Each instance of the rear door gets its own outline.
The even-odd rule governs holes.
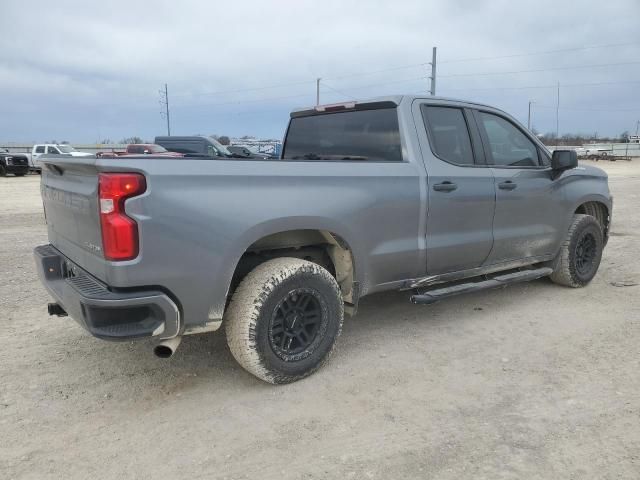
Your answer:
[[[549,159],[525,131],[508,117],[497,112],[476,110],[474,114],[479,128],[486,154],[495,178],[496,209],[493,224],[494,245],[486,264],[493,264],[554,254],[559,234],[558,230],[564,223],[565,212],[560,208],[562,193],[552,178]]]
[[[427,174],[428,189],[427,250],[427,273],[431,275],[471,269],[482,265],[491,251],[493,242],[492,225],[495,203],[494,179],[491,169],[486,166],[484,156],[472,115],[467,109],[449,104],[432,103],[423,101],[413,108]]]

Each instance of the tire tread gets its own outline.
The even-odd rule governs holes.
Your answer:
[[[264,363],[257,350],[256,333],[256,325],[260,315],[262,307],[276,287],[282,282],[301,271],[311,273],[322,276],[333,288],[337,297],[341,298],[340,289],[334,277],[324,268],[314,263],[297,258],[281,257],[260,264],[243,279],[235,291],[225,314],[225,329],[229,348],[236,361],[247,371],[260,379],[269,383],[277,384],[294,382],[311,374],[322,366],[329,358],[335,347],[335,340],[330,350],[320,362],[313,368],[300,375],[293,376],[280,374],[269,370]],[[341,302],[339,325],[337,337],[340,333],[344,316],[344,310]]]
[[[602,229],[597,219],[591,215],[581,214],[575,214],[571,226],[570,226],[565,240],[560,249],[559,256],[556,267],[553,272],[549,277],[553,282],[557,284],[574,288],[580,288],[587,284],[581,281],[575,276],[574,267],[571,262],[571,244],[573,240],[574,234],[577,229],[586,222],[595,223],[601,232]]]

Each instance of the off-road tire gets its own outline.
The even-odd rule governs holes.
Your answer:
[[[25,176],[25,173],[15,173],[14,175],[17,177],[21,177]]]
[[[601,259],[604,243],[604,239],[602,227],[595,217],[589,215],[575,214],[566,239],[562,245],[556,261],[556,267],[550,278],[554,283],[575,288],[583,287],[591,281],[597,272]],[[594,254],[588,267],[580,266],[579,261],[579,252],[581,241],[584,242],[587,237],[589,241],[593,241]]]
[[[7,173],[6,172],[6,167],[5,169],[4,165],[0,165],[0,177],[5,177]]]
[[[239,284],[225,313],[224,320],[228,345],[234,357],[243,368],[260,379],[273,384],[290,383],[312,374],[326,362],[334,348],[335,342],[341,331],[344,315],[344,305],[340,289],[335,279],[326,269],[312,262],[295,258],[277,258],[261,264],[249,273]],[[305,347],[304,342],[296,337],[302,351],[290,354],[284,350],[284,329],[292,322],[284,323],[283,312],[291,312],[298,307],[298,299],[308,295],[307,303],[312,303],[318,314],[309,316],[320,319],[310,327],[316,329],[310,344]],[[294,335],[293,328],[300,328],[302,320],[285,335]],[[298,338],[312,337],[305,331],[304,335]],[[297,317],[294,312],[292,319],[294,325]],[[282,331],[281,337],[274,332]]]

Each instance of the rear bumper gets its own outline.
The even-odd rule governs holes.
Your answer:
[[[107,340],[128,340],[152,337],[165,339],[177,336],[180,330],[180,312],[174,301],[164,292],[157,290],[114,291],[69,260],[51,245],[42,245],[34,249],[37,270],[41,281],[56,301],[69,315],[94,336]]]

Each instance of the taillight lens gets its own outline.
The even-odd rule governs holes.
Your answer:
[[[118,261],[134,259],[138,254],[139,244],[137,223],[131,218],[126,215],[124,205],[126,199],[142,194],[146,189],[146,182],[143,175],[134,173],[100,173],[99,178],[99,201],[103,249],[105,259]]]

